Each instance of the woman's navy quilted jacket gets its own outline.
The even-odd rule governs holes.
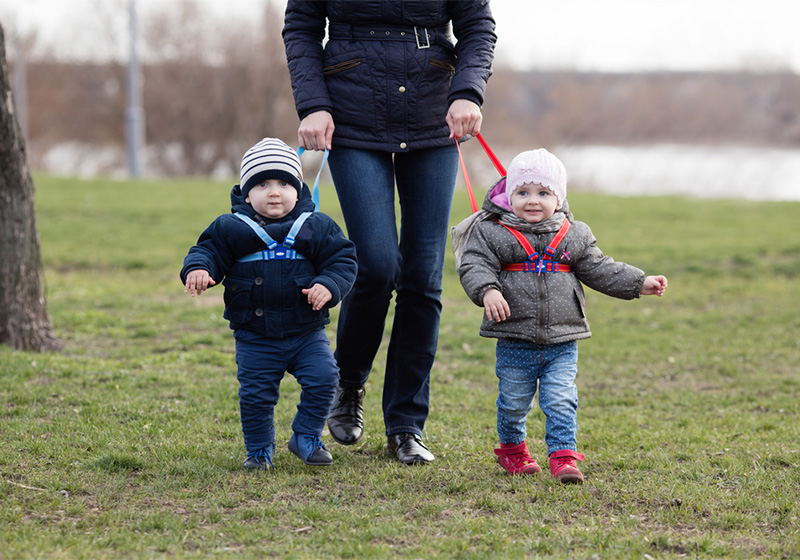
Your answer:
[[[496,35],[488,0],[350,0],[310,1],[288,0],[283,34],[297,112],[301,119],[315,111],[326,110],[332,114],[335,126],[333,146],[396,152],[443,146],[451,142],[445,119],[450,103],[457,99],[468,99],[482,106],[487,81],[490,75]],[[327,30],[328,40],[322,49]]]

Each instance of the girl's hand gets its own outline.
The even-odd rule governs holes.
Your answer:
[[[661,297],[664,293],[668,285],[667,277],[662,276],[647,276],[641,288],[640,295],[655,295]]]
[[[486,316],[488,320],[500,322],[510,317],[510,307],[500,291],[495,288],[490,288],[484,293],[483,300]]]
[[[208,271],[200,269],[196,269],[189,272],[187,275],[185,286],[185,293],[190,293],[192,297],[201,294],[211,286],[215,285],[215,281],[211,277]]]

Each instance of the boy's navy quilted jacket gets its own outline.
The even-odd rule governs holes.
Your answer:
[[[271,338],[283,338],[322,328],[329,322],[327,307],[315,312],[301,290],[319,282],[331,291],[332,299],[326,307],[336,306],[351,288],[356,276],[357,264],[354,244],[346,238],[334,219],[315,211],[310,191],[304,183],[299,200],[293,211],[283,218],[274,220],[262,218],[242,197],[239,184],[231,190],[232,213],[221,215],[203,232],[184,260],[181,277],[185,285],[187,273],[195,269],[206,269],[216,283],[224,285],[225,316],[233,330],[243,329]],[[233,214],[241,211],[260,224],[271,238],[280,243],[284,240],[295,219],[305,211],[312,212],[297,234],[294,248],[306,259],[236,262],[242,257],[265,249],[266,245],[247,224]]]
[[[326,110],[332,114],[335,126],[333,146],[396,152],[444,146],[451,143],[445,118],[450,104],[457,99],[468,99],[482,106],[487,81],[490,75],[496,35],[488,0],[344,0],[312,1],[288,0],[283,35],[297,111],[301,119],[315,111]],[[326,33],[326,19],[329,38],[323,49],[322,43]]]

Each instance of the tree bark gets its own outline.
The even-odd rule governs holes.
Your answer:
[[[25,144],[15,112],[6,59],[4,30],[0,24],[0,343],[5,343],[14,349],[40,352],[60,349],[62,345],[55,335],[48,315],[43,290],[43,274],[40,250],[40,242],[35,218],[34,189],[32,178],[28,167]]]

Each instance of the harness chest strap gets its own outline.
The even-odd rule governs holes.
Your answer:
[[[504,265],[501,269],[507,271],[540,272],[571,272],[571,267],[568,265],[552,261],[552,258],[555,254],[556,250],[569,231],[571,226],[570,222],[565,219],[557,233],[545,249],[545,256],[541,257],[528,240],[521,232],[500,222],[497,222],[508,230],[518,241],[528,255],[529,261],[521,263],[513,263]]]
[[[259,237],[267,246],[267,250],[263,250],[240,258],[237,262],[247,262],[286,259],[305,259],[305,257],[292,248],[295,242],[297,234],[307,218],[311,215],[311,212],[304,212],[295,220],[282,244],[280,244],[269,236],[261,226],[245,214],[237,212],[234,215],[248,225]]]

